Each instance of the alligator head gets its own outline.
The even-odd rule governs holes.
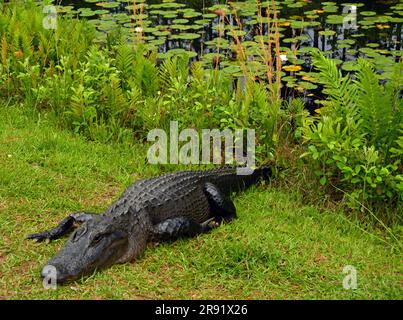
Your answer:
[[[82,226],[75,230],[65,245],[48,263],[41,273],[42,277],[47,277],[47,266],[52,266],[57,269],[56,279],[58,283],[62,283],[68,280],[73,280],[85,275],[91,274],[94,270],[105,268],[119,262],[127,254],[129,247],[129,238],[128,231],[123,227],[124,223],[117,223],[110,218],[98,218],[85,222]]]

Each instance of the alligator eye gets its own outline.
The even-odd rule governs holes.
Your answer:
[[[73,235],[72,240],[74,242],[78,240],[85,232],[86,234],[87,229],[84,225],[83,227],[76,230]]]
[[[96,235],[93,239],[91,243],[91,245],[95,245],[99,243],[102,239],[104,235],[105,234],[100,234]]]

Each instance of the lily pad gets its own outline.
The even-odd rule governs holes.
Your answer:
[[[325,36],[332,36],[336,34],[336,32],[332,30],[323,30],[318,32],[320,33],[318,34]]]
[[[197,39],[201,37],[201,35],[196,33],[180,33],[182,34],[172,35],[172,37],[170,38],[175,39],[188,40],[192,40]]]

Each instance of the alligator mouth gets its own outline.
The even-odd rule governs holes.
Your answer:
[[[62,272],[63,269],[59,267],[52,265],[46,265],[41,272],[41,276],[42,280],[47,279],[48,279],[49,283],[53,281],[57,282],[57,284],[61,284],[75,280],[79,278],[81,274],[73,274],[66,272]],[[56,272],[57,273],[49,273],[49,266],[54,267]]]

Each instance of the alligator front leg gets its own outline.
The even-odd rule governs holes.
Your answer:
[[[36,239],[37,241],[52,240],[59,238],[64,235],[70,232],[74,229],[74,224],[81,224],[92,219],[92,218],[98,214],[93,213],[81,212],[78,212],[71,214],[63,220],[53,229],[38,233],[35,233],[28,236],[27,239]]]
[[[212,223],[214,218],[209,219],[202,223],[199,223],[192,219],[185,217],[177,217],[175,218],[168,219],[154,226],[152,232],[152,241],[173,241],[179,238],[188,237],[193,237],[199,234],[212,230],[216,226]]]

